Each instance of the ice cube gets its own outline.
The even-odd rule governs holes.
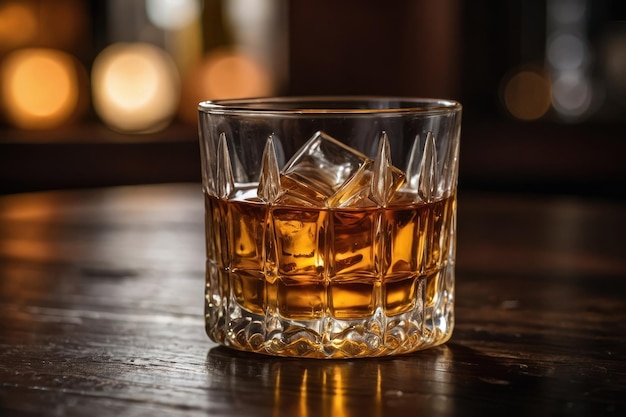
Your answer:
[[[335,193],[367,160],[366,156],[335,139],[323,132],[318,131],[299,149],[282,170],[280,181],[282,190],[293,197],[306,201],[313,205],[324,206],[327,199]]]
[[[377,206],[373,200],[369,198],[371,190],[373,160],[368,159],[335,193],[326,200],[326,206],[332,208],[355,207],[361,208]]]

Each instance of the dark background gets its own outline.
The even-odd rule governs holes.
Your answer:
[[[601,199],[623,200],[626,195],[626,165],[623,161],[626,150],[626,98],[608,93],[602,107],[589,116],[575,120],[562,120],[553,111],[536,121],[519,121],[508,113],[501,100],[502,81],[510,71],[528,63],[542,64],[545,56],[547,0],[495,0],[451,0],[442,2],[397,0],[383,2],[372,0],[288,1],[289,77],[279,94],[288,95],[343,94],[445,97],[460,100],[464,106],[459,187],[462,192],[496,192],[561,195]],[[177,120],[163,132],[141,135],[120,134],[105,127],[91,111],[75,124],[48,131],[27,131],[0,123],[0,193],[163,182],[196,182],[201,180],[196,126]],[[618,0],[586,1],[586,34],[592,53],[591,74],[602,84],[601,68],[597,70],[603,37],[609,28],[626,19],[626,2]],[[105,46],[104,31],[107,17],[102,1],[86,2],[91,19],[90,36],[82,56],[87,63]]]

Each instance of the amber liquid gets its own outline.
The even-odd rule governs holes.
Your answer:
[[[260,316],[276,315],[284,319],[304,321],[330,317],[340,320],[352,320],[370,317],[381,309],[388,318],[414,310],[417,302],[426,311],[433,308],[440,296],[441,268],[453,260],[455,209],[455,195],[430,203],[399,202],[386,208],[340,209],[269,206],[255,197],[226,200],[206,194],[208,271],[207,278],[207,300],[234,304],[245,311]]]

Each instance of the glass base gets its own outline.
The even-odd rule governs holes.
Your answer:
[[[206,295],[206,331],[211,339],[225,346],[240,350],[278,356],[318,358],[343,358],[376,357],[403,354],[425,349],[444,343],[451,337],[454,324],[454,265],[447,265],[438,272],[418,279],[416,301],[412,309],[396,315],[388,315],[380,305],[371,316],[357,319],[339,319],[325,314],[314,320],[296,320],[283,317],[276,311],[261,315],[250,312],[240,306],[234,297],[215,298]]]

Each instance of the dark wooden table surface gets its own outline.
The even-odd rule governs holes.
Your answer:
[[[229,351],[210,342],[203,330],[203,206],[199,184],[127,187],[5,196],[0,198],[0,416],[144,416],[165,415],[206,416],[348,416],[585,415],[626,415],[626,204],[568,198],[460,195],[455,334],[445,346],[394,358],[343,361],[281,359]]]

